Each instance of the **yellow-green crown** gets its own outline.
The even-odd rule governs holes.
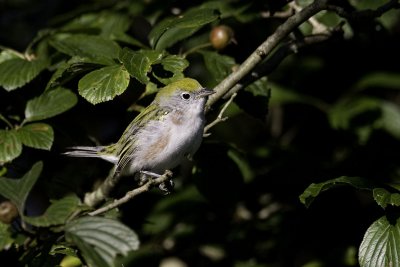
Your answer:
[[[175,92],[178,90],[182,90],[190,92],[194,92],[199,90],[203,88],[195,79],[188,78],[184,78],[169,84],[163,88],[157,93],[156,98],[157,99],[158,99],[171,96]]]

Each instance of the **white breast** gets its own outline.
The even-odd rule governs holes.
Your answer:
[[[136,151],[135,156],[129,167],[130,174],[139,170],[143,170],[161,174],[167,169],[172,169],[179,165],[188,154],[193,155],[200,146],[202,138],[204,126],[204,116],[203,111],[204,103],[199,101],[196,103],[192,103],[191,107],[180,113],[179,120],[174,112],[181,112],[175,110],[168,114],[163,121],[153,121],[146,130],[141,133],[143,142],[141,143],[140,148]]]

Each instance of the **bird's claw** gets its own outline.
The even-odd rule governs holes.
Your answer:
[[[171,179],[170,179],[165,182],[164,182],[159,185],[159,189],[164,192],[165,195],[167,195],[171,193],[174,187],[174,181]]]

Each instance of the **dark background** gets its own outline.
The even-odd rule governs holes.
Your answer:
[[[342,176],[360,176],[379,182],[398,182],[400,173],[399,140],[383,130],[374,130],[368,140],[361,145],[355,131],[358,125],[369,125],[378,115],[373,111],[354,120],[348,129],[336,130],[330,125],[326,113],[304,103],[285,103],[271,104],[267,115],[268,98],[254,96],[248,92],[241,92],[235,101],[240,110],[227,121],[212,129],[212,136],[206,139],[195,158],[197,174],[178,177],[176,191],[166,197],[156,191],[138,197],[121,208],[122,220],[138,233],[142,243],[142,248],[131,256],[124,266],[158,266],[161,261],[177,257],[192,266],[356,266],[357,250],[368,227],[386,212],[374,203],[371,193],[348,187],[339,187],[324,193],[307,209],[300,202],[298,197],[310,183],[315,183]],[[354,25],[354,35],[351,39],[334,38],[330,41],[308,47],[289,57],[267,78],[271,81],[303,95],[312,96],[331,105],[353,91],[352,86],[359,80],[374,72],[399,73],[400,52],[399,22],[389,29],[379,26],[378,21]],[[93,106],[80,99],[77,107],[53,121],[56,132],[57,143],[50,154],[29,151],[14,163],[15,173],[22,172],[34,157],[46,157],[49,163],[45,170],[49,178],[37,186],[38,196],[44,192],[51,196],[69,189],[82,194],[89,189],[93,180],[105,173],[110,166],[95,160],[63,159],[60,154],[66,146],[91,143],[87,135],[93,136],[101,143],[114,142],[135,114],[125,112],[134,98],[128,93],[111,102]],[[0,2],[0,45],[23,51],[39,30],[48,27],[56,27],[66,19],[86,10],[106,8],[114,3],[50,0],[20,0],[4,1]],[[233,27],[237,43],[222,51],[241,62],[262,42],[280,21],[276,20],[255,20],[248,23],[233,21],[223,21]],[[32,83],[30,93],[15,91],[10,95],[0,90],[1,111],[20,108],[27,99],[43,90],[35,86],[41,83],[40,78]],[[363,95],[372,96],[399,103],[399,88],[388,88],[384,85],[364,90]],[[150,27],[143,18],[135,17],[132,32],[139,39],[143,39]],[[174,6],[196,5],[182,1],[158,1],[149,5],[148,11],[159,9],[167,10]],[[133,185],[129,182],[123,182],[117,195]],[[255,1],[252,8],[270,8],[267,4]],[[16,256],[1,252],[1,256],[17,261]],[[59,186],[58,191],[48,192],[54,185]],[[208,115],[210,120],[217,115],[215,111]],[[65,179],[67,175],[75,176],[72,180]],[[245,170],[252,171],[246,179]]]

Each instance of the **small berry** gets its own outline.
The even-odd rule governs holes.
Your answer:
[[[233,41],[234,33],[232,29],[228,26],[224,25],[220,25],[213,28],[210,34],[210,41],[212,45],[215,49],[220,50],[224,48]]]
[[[4,201],[0,203],[0,221],[6,224],[10,224],[18,215],[18,211],[16,207],[12,202],[8,201]]]

